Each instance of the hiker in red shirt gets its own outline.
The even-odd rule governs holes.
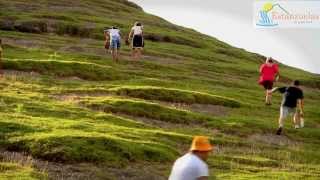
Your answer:
[[[262,64],[260,68],[260,75],[259,84],[261,84],[266,90],[266,97],[265,99],[266,105],[271,105],[272,93],[273,84],[279,77],[279,70],[278,65],[274,63],[274,60],[270,57],[269,56],[266,60],[266,63]]]

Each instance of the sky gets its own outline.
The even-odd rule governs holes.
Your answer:
[[[284,64],[306,70],[315,73],[320,74],[320,29],[309,29],[305,28],[295,29],[292,28],[288,29],[256,29],[253,25],[253,10],[254,0],[225,0],[221,1],[213,0],[131,0],[139,5],[148,13],[159,16],[175,24],[194,29],[202,33],[212,36],[233,46],[245,49],[249,51],[272,57]]]

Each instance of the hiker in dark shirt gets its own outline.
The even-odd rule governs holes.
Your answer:
[[[300,122],[301,117],[303,117],[303,99],[304,97],[303,92],[300,88],[300,83],[297,79],[293,82],[293,86],[277,88],[272,89],[273,92],[278,90],[279,92],[283,94],[283,99],[281,104],[279,122],[279,128],[277,131],[277,135],[281,135],[282,129],[283,131],[284,121],[289,115],[294,114],[293,119],[295,126],[295,128],[299,128],[303,126],[303,122]],[[296,108],[298,105],[299,110]]]

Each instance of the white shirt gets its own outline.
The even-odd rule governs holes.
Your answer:
[[[172,169],[171,174],[169,178],[169,180],[196,180],[197,178],[204,177],[209,177],[209,172],[207,164],[197,156],[191,153],[187,153],[187,154],[183,156],[176,160]]]
[[[120,36],[120,30],[118,29],[110,29],[106,31],[109,32],[111,38],[119,38]]]
[[[132,28],[134,36],[135,35],[142,35],[143,30],[143,26],[133,26]]]

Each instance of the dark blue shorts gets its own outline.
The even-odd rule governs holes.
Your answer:
[[[120,49],[121,45],[121,41],[120,38],[116,37],[117,38],[113,37],[112,37],[110,41],[110,49]]]

